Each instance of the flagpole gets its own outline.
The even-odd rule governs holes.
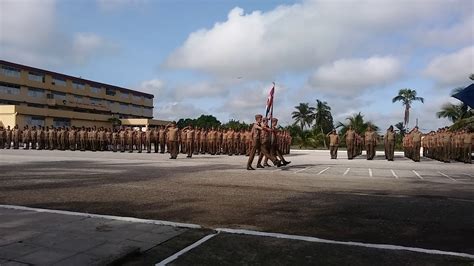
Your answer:
[[[270,127],[273,131],[273,110],[274,102],[275,96],[274,98],[275,92],[275,82],[273,82],[273,93],[271,109],[270,114]],[[273,146],[274,140],[274,133],[272,130],[271,135],[272,133],[271,138],[271,143]]]

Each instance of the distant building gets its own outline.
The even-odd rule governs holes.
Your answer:
[[[109,120],[113,118],[121,119],[127,125],[134,126],[159,125],[164,124],[168,121],[153,120],[153,95],[111,85],[75,77],[50,71],[0,60],[0,126],[13,126],[17,124],[21,127],[25,125],[57,126],[87,126],[109,127],[113,124]]]

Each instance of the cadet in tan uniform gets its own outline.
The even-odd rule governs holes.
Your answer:
[[[164,154],[165,152],[165,148],[167,140],[166,139],[166,134],[165,127],[163,126],[161,126],[159,132],[160,151],[161,154]]]
[[[354,144],[355,146],[355,132],[350,125],[346,132],[342,137],[344,138],[345,136],[345,140],[347,148],[347,155],[349,160],[352,160],[354,156],[355,151],[354,148],[355,150]]]
[[[79,137],[80,149],[81,151],[85,151],[86,148],[87,134],[85,127],[83,126],[79,132]]]
[[[72,127],[70,131],[69,132],[68,139],[69,137],[69,143],[70,149],[71,151],[75,151],[76,149],[76,131],[75,127]]]
[[[365,133],[365,141],[367,157],[367,160],[373,160],[373,159],[375,156],[376,138],[376,133],[371,129],[370,125]]]
[[[395,138],[395,134],[392,124],[388,129],[384,137],[384,141],[385,147],[386,157],[388,161],[392,161],[394,160],[394,156]]]
[[[256,153],[257,153],[257,150],[260,154],[261,144],[261,132],[263,129],[261,124],[262,120],[262,115],[259,114],[255,116],[255,121],[256,121],[253,125],[251,130],[252,134],[252,148],[250,152],[249,157],[247,164],[247,170],[255,170],[252,166],[253,161]]]
[[[145,132],[145,144],[147,151],[147,153],[151,153],[151,148],[153,133],[150,127],[148,126],[146,131]]]
[[[160,142],[159,137],[159,128],[155,127],[152,131],[151,137],[151,141],[153,144],[154,148],[154,152],[157,153],[159,152],[159,146]]]
[[[179,134],[179,130],[176,126],[175,122],[172,123],[166,126],[166,130],[168,143],[168,149],[170,153],[170,159],[176,159],[178,154],[178,148]]]
[[[123,128],[122,128],[119,133],[120,145],[120,152],[125,152],[126,148],[126,130]]]
[[[117,152],[118,148],[119,137],[119,133],[118,133],[116,128],[114,128],[112,133],[111,136],[111,148],[113,152]]]
[[[12,129],[11,131],[10,126],[7,126],[5,133],[6,149],[10,149],[11,148],[12,136]]]
[[[270,143],[271,147],[270,150],[270,154],[276,158],[281,164],[283,166],[285,166],[291,163],[291,161],[286,161],[283,155],[283,153],[280,149],[279,145],[280,139],[279,134],[280,132],[277,127],[278,127],[278,119],[276,118],[272,118],[272,124],[271,129],[273,130],[269,133],[273,134],[273,139],[274,140],[270,139]],[[267,166],[268,164],[267,162],[268,158],[267,156],[265,163]]]
[[[185,133],[186,137],[186,145],[185,149],[187,153],[187,158],[191,158],[193,154],[194,145],[195,137],[195,132],[192,126],[188,126],[182,129],[184,130],[181,130]]]
[[[18,127],[18,125],[17,125],[13,128],[12,133],[13,145],[13,149],[19,149],[20,137],[21,132],[20,131]]]
[[[0,126],[0,149],[4,149],[5,147],[5,131],[3,127],[4,126]]]
[[[136,145],[138,150],[138,153],[142,153],[143,141],[143,133],[141,125],[138,130],[135,134],[136,141]]]
[[[133,146],[134,136],[134,132],[131,128],[127,128],[127,135],[126,133],[127,141],[128,149],[129,153],[133,153]]]
[[[330,133],[327,134],[328,138],[329,136],[329,141],[330,153],[331,159],[337,159],[337,155],[339,142],[339,136],[334,128]]]
[[[413,132],[412,133],[412,143],[413,159],[415,162],[419,162],[420,160],[420,156],[421,140],[422,134],[418,129],[418,127],[415,127]]]
[[[24,127],[22,139],[24,144],[24,149],[27,150],[29,149],[31,137],[31,133],[29,127],[28,129],[28,125],[27,125]]]

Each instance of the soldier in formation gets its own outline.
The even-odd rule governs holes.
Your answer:
[[[422,145],[423,147],[423,156],[429,158],[447,163],[453,161],[457,161],[472,164],[472,150],[474,135],[474,133],[468,129],[451,130],[447,127],[445,128],[441,128],[435,131],[430,132],[424,136]]]

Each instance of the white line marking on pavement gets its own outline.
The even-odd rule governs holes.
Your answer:
[[[343,176],[345,176],[349,173],[350,169],[351,168],[347,168],[344,173]]]
[[[465,253],[428,249],[402,246],[387,244],[374,244],[358,242],[347,241],[340,241],[323,239],[314,237],[273,233],[254,231],[250,230],[238,229],[233,229],[217,228],[216,231],[234,234],[240,234],[258,236],[271,237],[285,239],[298,240],[312,242],[332,244],[352,246],[357,246],[369,248],[392,250],[400,250],[439,255],[444,255],[461,257],[473,259],[474,255]]]
[[[391,172],[393,176],[397,179],[399,178],[394,171],[395,170],[390,169]]]
[[[208,235],[207,235],[196,242],[179,251],[171,256],[160,262],[154,265],[158,266],[162,266],[166,265],[171,262],[175,260],[180,256],[184,254],[202,244],[218,234],[219,233]]]
[[[105,219],[123,221],[127,222],[142,223],[152,224],[159,225],[164,225],[176,227],[189,228],[201,228],[200,225],[184,223],[178,223],[166,221],[158,220],[143,219],[130,217],[125,217],[108,215],[104,215],[85,213],[57,210],[45,209],[26,207],[22,206],[8,205],[0,205],[0,208],[13,209],[18,210],[33,211],[43,213],[51,213],[69,215],[85,217],[96,218],[101,218]]]
[[[373,177],[372,169],[369,168],[368,170],[369,172],[369,176],[372,177]]]
[[[453,178],[452,178],[446,174],[443,173],[439,171],[437,172],[442,175],[447,178],[448,178],[453,181],[457,182],[457,180]]]
[[[328,167],[320,171],[317,175],[319,175],[323,173],[329,169],[331,167]]]
[[[424,180],[422,176],[414,170],[411,171],[419,178],[419,179]]]
[[[462,174],[468,176],[472,178],[473,176],[470,174],[464,173]]]
[[[311,168],[312,167],[308,167],[301,169],[294,172],[295,173],[299,173],[307,170]]]

